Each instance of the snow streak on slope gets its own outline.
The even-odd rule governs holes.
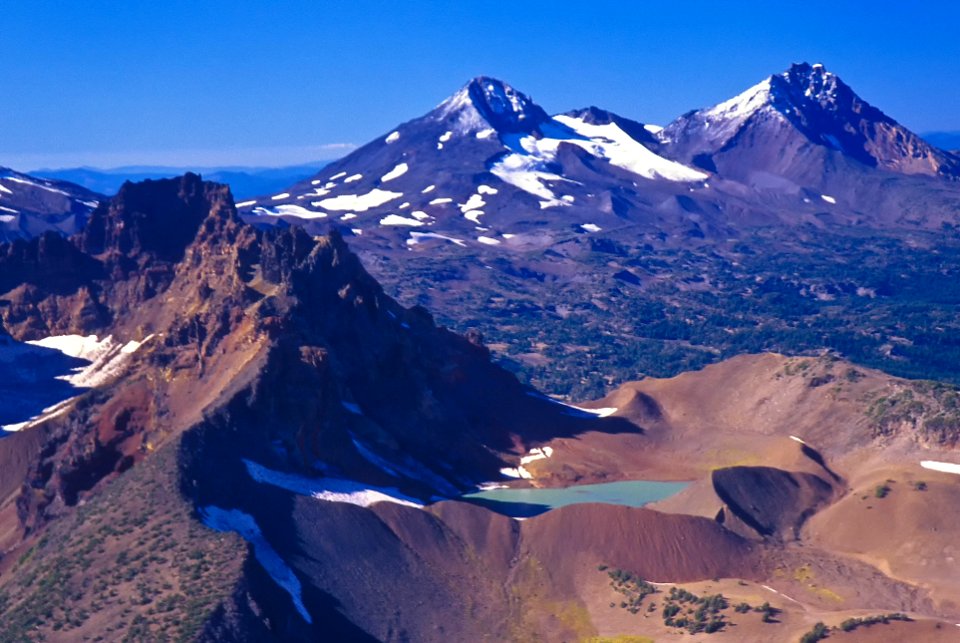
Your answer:
[[[500,137],[511,152],[492,166],[491,172],[502,180],[543,200],[541,207],[569,205],[569,200],[555,194],[556,186],[549,186],[548,182],[570,181],[548,169],[556,166],[560,144],[576,145],[594,156],[646,179],[665,180],[677,182],[695,182],[708,178],[707,174],[658,155],[634,139],[615,123],[599,125],[588,123],[582,119],[561,115],[541,126],[542,137],[531,135],[507,135]]]
[[[606,159],[612,164],[648,179],[662,179],[681,182],[696,181],[707,179],[707,174],[659,156],[631,137],[615,123],[611,123],[600,125],[588,123],[581,119],[560,115],[553,119],[568,127],[587,140],[576,139],[563,141],[578,145],[595,156]]]
[[[289,594],[297,610],[307,623],[312,623],[312,619],[302,600],[302,587],[299,580],[277,551],[269,544],[252,516],[236,509],[229,510],[214,506],[208,506],[200,510],[202,520],[209,528],[222,532],[235,532],[252,545],[255,557],[275,582]]]
[[[136,352],[142,344],[150,340],[153,336],[149,336],[141,342],[131,341],[120,347],[110,335],[101,340],[94,336],[66,335],[68,336],[55,336],[28,342],[31,345],[57,350],[67,356],[90,361],[89,365],[75,368],[71,374],[57,377],[77,387],[90,388],[102,385],[119,374],[126,365],[130,355]]]
[[[335,502],[343,502],[366,507],[378,502],[391,502],[413,507],[423,507],[418,501],[401,493],[397,489],[370,486],[350,480],[330,477],[312,478],[290,473],[275,471],[250,460],[244,460],[249,475],[258,482],[274,485],[300,495],[310,496],[317,499]]]
[[[141,342],[131,341],[121,345],[110,336],[100,339],[96,336],[67,335],[50,337],[23,343],[0,343],[0,367],[7,378],[7,382],[33,382],[32,386],[45,387],[49,393],[51,380],[59,380],[71,385],[63,389],[62,396],[56,403],[45,407],[40,413],[24,421],[0,426],[2,430],[10,432],[26,429],[58,416],[66,410],[69,404],[79,393],[102,385],[119,376],[128,365],[131,355],[153,336],[149,336]],[[55,353],[80,361],[78,365],[65,372],[61,370],[62,358]]]

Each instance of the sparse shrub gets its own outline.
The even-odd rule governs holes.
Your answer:
[[[827,637],[829,632],[827,626],[821,622],[817,622],[811,630],[803,635],[800,640],[800,643],[815,643]]]

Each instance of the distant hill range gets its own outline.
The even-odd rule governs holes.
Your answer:
[[[104,195],[115,195],[125,181],[137,182],[149,179],[171,178],[190,172],[195,172],[212,181],[230,185],[234,197],[240,199],[275,191],[316,173],[326,166],[328,162],[317,162],[302,165],[279,167],[244,167],[240,166],[200,168],[153,166],[132,166],[109,169],[87,168],[41,169],[31,173],[36,176],[70,182]]]
[[[960,152],[960,132],[931,132],[923,135],[923,138],[931,144],[943,149],[949,150],[953,150],[955,154]]]

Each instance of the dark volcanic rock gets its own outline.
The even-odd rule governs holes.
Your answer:
[[[33,339],[54,334],[88,334],[103,330],[124,314],[162,292],[170,285],[177,264],[212,208],[232,206],[227,187],[203,183],[198,176],[188,174],[182,178],[125,185],[115,198],[98,206],[84,231],[67,240],[52,231],[30,240],[20,240],[0,246],[0,292],[9,305],[1,312],[9,331],[19,339]]]

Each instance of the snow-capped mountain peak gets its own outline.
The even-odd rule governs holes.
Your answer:
[[[674,158],[711,169],[715,161],[713,157],[741,146],[771,146],[770,154],[777,156],[773,149],[809,144],[835,152],[869,167],[879,167],[899,173],[956,176],[958,171],[956,161],[927,144],[894,120],[862,99],[835,74],[827,70],[823,64],[795,63],[783,73],[772,75],[734,97],[711,107],[686,114],[669,125],[658,137]]]
[[[494,78],[483,76],[473,79],[452,96],[439,105],[435,112],[438,121],[453,119],[456,132],[461,134],[476,133],[489,129],[502,133],[533,131],[541,123],[549,119],[545,111],[530,98],[506,83]]]

